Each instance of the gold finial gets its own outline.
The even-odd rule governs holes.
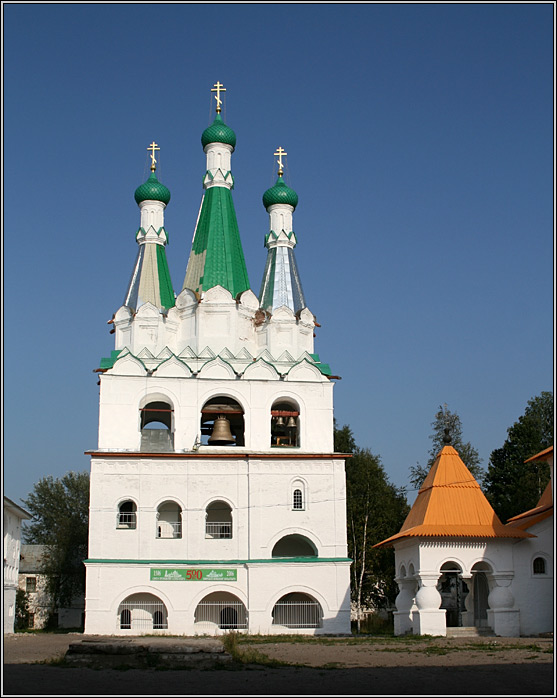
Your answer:
[[[277,162],[278,162],[279,166],[278,175],[281,176],[283,175],[283,166],[282,157],[287,155],[287,153],[282,147],[278,147],[277,151],[273,154],[279,158]]]
[[[221,111],[221,107],[222,101],[220,98],[220,93],[226,91],[226,89],[218,80],[217,82],[211,90],[211,92],[216,92],[215,98],[217,103],[216,112],[218,115]]]
[[[156,163],[157,161],[155,157],[155,151],[160,149],[157,144],[153,141],[147,149],[149,151],[150,149],[151,153],[150,156],[152,161],[151,166],[151,170],[153,173],[156,169]]]

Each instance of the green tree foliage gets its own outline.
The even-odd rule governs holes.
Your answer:
[[[410,467],[410,475],[409,480],[416,489],[420,488],[439,453],[445,444],[445,432],[447,428],[451,444],[458,452],[460,457],[477,481],[481,484],[485,473],[481,467],[482,460],[477,450],[468,442],[463,442],[462,431],[462,424],[458,414],[449,410],[447,404],[440,406],[434,420],[431,424],[433,431],[429,438],[433,441],[429,454],[429,458],[426,466],[422,466],[419,462]]]
[[[18,588],[16,592],[15,624],[15,629],[22,630],[29,628],[29,598],[27,593],[22,589]]]
[[[496,449],[492,452],[484,481],[486,495],[498,515],[503,522],[516,515],[535,507],[549,480],[549,466],[545,463],[525,463],[524,461],[553,444],[554,416],[554,408],[553,393],[545,391],[529,400],[524,413],[507,431],[508,437],[501,448]]]
[[[31,523],[25,524],[23,533],[26,543],[46,545],[46,552],[42,571],[46,574],[46,589],[52,601],[53,609],[69,604],[73,598],[83,593],[85,588],[85,571],[83,560],[87,557],[89,498],[89,473],[84,473],[69,472],[58,480],[49,475],[36,483],[32,492],[24,502],[33,517]]]
[[[335,451],[353,454],[346,462],[348,553],[353,561],[351,569],[351,598],[358,608],[365,606],[385,607],[394,602],[398,589],[395,582],[394,553],[392,549],[373,549],[374,545],[399,531],[409,510],[404,494],[389,481],[379,458],[366,448],[361,448],[356,445],[351,429],[346,425],[339,429],[335,427]]]

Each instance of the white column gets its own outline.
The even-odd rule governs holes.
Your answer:
[[[512,581],[513,573],[505,573],[503,574],[495,574],[491,577],[493,585],[488,597],[488,603],[489,607],[488,614],[489,623],[496,635],[504,637],[518,637],[520,634],[519,609],[514,608],[514,597],[510,588]]]
[[[412,610],[413,610],[416,585],[414,578],[410,577],[397,577],[395,578],[400,590],[395,600],[396,610],[393,614],[394,620],[394,632],[395,636],[411,633],[413,629]]]
[[[413,633],[420,635],[427,635],[446,636],[446,611],[440,608],[442,599],[436,587],[439,577],[439,573],[420,573],[416,577],[420,585],[416,597],[417,610],[413,612]]]

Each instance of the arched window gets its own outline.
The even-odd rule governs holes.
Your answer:
[[[166,629],[168,626],[168,616],[165,604],[157,597],[153,594],[147,593],[138,593],[129,596],[120,603],[118,610],[118,614],[120,622],[120,628],[135,631],[144,631],[158,629]]]
[[[244,427],[244,412],[238,402],[231,398],[224,396],[218,396],[208,401],[201,410],[201,421],[200,428],[202,445],[217,446],[245,446]]]
[[[302,489],[298,488],[293,490],[292,501],[292,510],[303,510],[304,508],[303,494]]]
[[[125,500],[119,504],[117,518],[117,529],[135,529],[137,524],[137,505],[131,500]]]
[[[546,574],[546,560],[542,557],[536,557],[533,561],[533,575],[542,575]]]
[[[232,538],[232,511],[230,507],[226,502],[220,501],[215,501],[208,505],[206,512],[205,537],[208,539],[228,539]]]
[[[153,401],[146,404],[140,411],[141,446],[140,447],[141,452],[149,453],[174,451],[173,424],[173,410],[169,403],[162,401]]]
[[[282,537],[274,546],[272,552],[272,557],[317,557],[317,550],[311,541],[304,536],[297,534],[292,534]]]
[[[299,432],[299,409],[293,403],[282,400],[274,402],[271,409],[271,447],[297,447],[300,445]]]
[[[279,599],[272,610],[273,625],[281,625],[288,628],[316,628],[321,627],[322,623],[323,613],[320,604],[308,594],[294,592],[285,595]]]
[[[236,629],[248,627],[248,615],[246,607],[240,599],[230,592],[212,592],[204,597],[195,609],[194,620],[196,625],[212,625],[222,629]]]
[[[157,521],[156,538],[182,538],[182,512],[180,507],[175,501],[165,501],[157,508]]]

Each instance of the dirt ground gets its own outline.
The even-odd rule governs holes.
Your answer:
[[[129,670],[74,668],[39,663],[63,657],[69,645],[85,638],[82,634],[19,634],[3,637],[4,670],[2,677],[2,696],[70,696],[111,695],[116,696],[189,695],[193,694],[255,696],[315,695],[329,696],[406,695],[450,696],[473,695],[506,696],[555,696],[555,674],[553,662],[553,640],[548,638],[432,638],[402,642],[390,639],[354,644],[351,638],[329,638],[325,643],[299,642],[239,643],[240,650],[247,653],[254,651],[294,666],[237,665],[217,670]],[[176,644],[177,638],[148,638],[158,643],[167,641]]]
[[[553,638],[465,638],[432,638],[404,643],[388,639],[354,645],[351,638],[328,639],[326,645],[311,642],[241,643],[240,650],[247,652],[254,650],[272,659],[298,666],[333,668],[411,666],[468,666],[490,664],[553,664]],[[4,636],[4,664],[26,664],[46,661],[63,657],[70,643],[80,642],[84,637],[81,633],[57,634],[35,633],[19,633],[12,635]],[[162,638],[148,638],[152,641],[176,643],[176,638]]]

